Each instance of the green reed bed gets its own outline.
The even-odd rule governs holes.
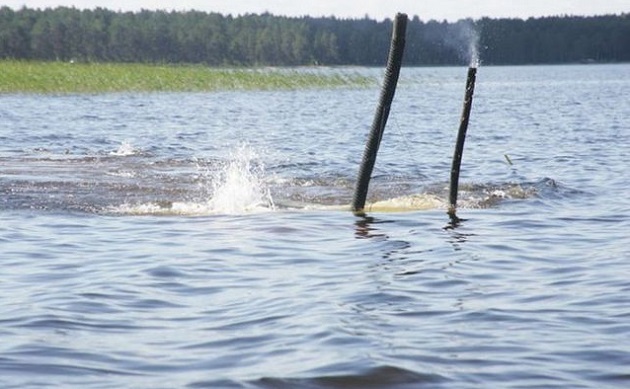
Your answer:
[[[259,90],[317,88],[362,87],[374,85],[377,81],[361,75],[351,69],[309,68],[213,68],[197,65],[163,65],[100,63],[37,62],[23,61],[0,61],[0,93],[97,93],[120,92],[169,92],[231,90]]]

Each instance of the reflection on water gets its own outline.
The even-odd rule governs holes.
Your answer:
[[[458,251],[462,249],[461,245],[468,241],[470,237],[475,236],[475,233],[467,233],[461,232],[461,228],[469,219],[462,219],[454,215],[449,215],[450,220],[448,224],[444,228],[445,232],[448,234],[449,238],[447,241],[452,244],[454,250]]]
[[[383,223],[388,223],[388,221],[379,219],[374,217],[363,214],[364,215],[357,215],[355,223],[355,236],[360,239],[371,239],[375,238],[381,240],[387,240],[387,235],[379,231],[376,224]]]

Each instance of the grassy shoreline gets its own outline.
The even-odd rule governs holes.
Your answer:
[[[224,90],[277,90],[315,88],[362,87],[374,85],[375,80],[351,71],[324,71],[317,68],[214,68],[197,65],[164,65],[128,63],[77,63],[0,60],[0,93],[32,93],[53,94],[90,93],[141,92],[202,92]]]

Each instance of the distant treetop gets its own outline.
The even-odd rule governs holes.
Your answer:
[[[64,7],[40,9],[0,7],[0,58],[7,59],[59,61],[168,63],[199,63],[217,66],[256,66],[260,65],[289,66],[321,64],[336,65],[382,66],[386,60],[392,24],[391,20],[375,21],[366,17],[361,19],[341,19],[333,17],[282,17],[266,13],[235,16],[195,11],[179,12],[154,11],[116,12],[101,8],[86,10]],[[416,15],[409,21],[407,29],[407,48],[404,61],[407,66],[468,64],[473,48],[477,48],[484,64],[525,64],[599,62],[630,62],[630,14],[584,17],[569,16],[520,19],[466,19],[453,23],[432,21],[424,22]]]

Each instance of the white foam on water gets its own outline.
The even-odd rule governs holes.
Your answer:
[[[364,208],[365,212],[385,213],[418,211],[423,210],[446,209],[446,201],[435,195],[424,193],[415,194],[379,200],[367,203]],[[303,204],[300,206],[292,207],[292,209],[301,209],[311,211],[342,211],[349,212],[353,209],[350,204],[338,205],[310,204]]]
[[[444,209],[446,208],[446,202],[437,196],[429,194],[417,194],[393,198],[374,202],[366,205],[365,210],[371,212],[401,212],[421,210]]]
[[[213,209],[208,203],[182,202],[150,202],[152,203],[134,204],[125,204],[108,209],[109,213],[128,215],[139,215],[174,216],[205,216],[220,213]]]
[[[191,195],[192,199],[176,200],[153,200],[138,204],[124,204],[106,209],[110,213],[130,215],[168,215],[201,216],[219,214],[236,215],[261,212],[267,212],[282,209],[313,211],[333,211],[348,212],[352,209],[349,204],[334,204],[334,202],[319,202],[317,197],[306,202],[294,201],[280,199],[278,208],[271,197],[270,184],[276,187],[282,183],[292,183],[293,181],[272,176],[268,178],[264,166],[255,150],[247,144],[242,144],[230,152],[227,159],[210,170],[200,164],[197,168],[201,171],[200,191],[195,195]],[[460,198],[457,208],[486,208],[495,206],[503,200],[530,198],[537,192],[531,187],[523,187],[519,184],[485,185],[463,184],[460,189]],[[366,212],[386,213],[444,209],[448,209],[448,201],[441,190],[380,199],[367,204],[365,208]],[[335,183],[328,183],[334,187]]]
[[[273,211],[277,209],[259,177],[253,176],[231,164],[225,171],[225,180],[218,184],[216,193],[210,200],[198,202],[154,202],[135,205],[125,204],[108,210],[112,213],[130,215],[159,215],[202,216],[218,214],[247,214]],[[448,202],[446,198],[435,194],[427,193],[419,193],[374,201],[366,204],[364,211],[374,213],[385,213],[408,212],[428,210],[448,210]],[[457,209],[472,209],[491,208],[498,205],[503,200],[532,198],[536,194],[536,190],[523,188],[518,185],[514,185],[498,189],[486,189],[470,191],[465,190],[460,192],[460,197]],[[350,204],[323,204],[290,202],[280,204],[280,209],[299,210],[310,212],[325,211],[350,212],[351,208]]]

